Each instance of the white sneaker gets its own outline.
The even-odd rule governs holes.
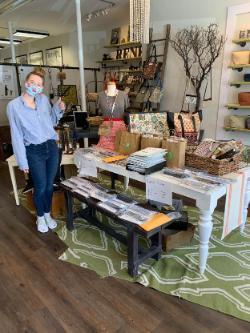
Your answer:
[[[48,228],[51,229],[55,229],[57,226],[57,222],[51,217],[50,213],[45,213],[45,220]]]
[[[44,217],[38,217],[38,218],[36,222],[37,226],[37,230],[42,233],[45,233],[49,231],[47,230],[49,230]]]

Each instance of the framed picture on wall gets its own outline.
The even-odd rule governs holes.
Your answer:
[[[73,105],[78,105],[77,89],[76,85],[58,85],[57,91],[58,91],[57,95],[60,97],[63,97],[63,101],[64,101],[67,107],[67,109],[71,107]]]
[[[111,40],[110,44],[119,44],[120,40],[120,38],[121,28],[114,28],[116,29],[112,29],[111,36]]]
[[[30,53],[29,56],[29,64],[36,65],[42,65],[44,64],[43,59],[43,52],[41,51],[37,51],[39,52]]]
[[[63,58],[62,51],[62,47],[54,47],[56,48],[46,49],[45,52],[45,57],[46,65],[51,66],[62,66],[63,64]]]
[[[16,56],[16,63],[19,64],[27,64],[28,62],[27,55],[25,54],[23,55]]]

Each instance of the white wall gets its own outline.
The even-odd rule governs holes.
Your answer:
[[[206,26],[211,23],[218,23],[221,33],[225,35],[225,31],[227,12],[227,7],[244,3],[249,3],[249,0],[178,0],[174,1],[160,0],[151,0],[151,25],[154,30],[154,36],[163,36],[166,24],[170,23],[172,26],[172,35],[178,30],[191,25],[199,25]],[[161,109],[164,110],[179,111],[181,107],[185,83],[185,76],[181,59],[170,46],[167,62],[165,78],[165,95],[162,102]],[[102,55],[105,51],[102,46],[109,43],[111,29],[128,24],[129,20],[128,11],[124,11],[124,18],[119,22],[110,16],[110,24],[105,27],[105,31],[86,32],[84,41],[85,53],[85,66],[97,66],[96,61],[101,59]],[[32,52],[39,50],[62,45],[63,47],[63,53],[64,63],[68,65],[74,66],[78,64],[76,32],[68,34],[49,38],[24,46],[17,48],[17,55],[22,54],[29,50]],[[204,118],[203,125],[206,137],[215,137],[218,110],[222,64],[222,55],[214,65],[213,72],[213,102],[207,102],[204,106]],[[0,60],[7,56],[5,51],[0,51]]]
[[[228,13],[228,18],[226,30],[227,39],[224,50],[223,68],[222,73],[220,91],[220,96],[216,138],[219,139],[232,139],[241,140],[245,145],[250,145],[250,138],[249,133],[245,132],[233,131],[228,132],[224,130],[225,122],[225,117],[232,115],[243,115],[245,116],[249,114],[249,110],[228,110],[225,104],[238,102],[238,93],[244,91],[249,91],[249,86],[241,86],[240,88],[230,87],[229,82],[234,81],[242,81],[245,73],[249,72],[249,68],[241,72],[232,70],[229,66],[232,62],[232,52],[238,50],[248,50],[249,46],[248,44],[243,48],[239,45],[232,43],[233,38],[238,37],[239,30],[249,28],[249,22],[246,18],[250,16],[245,14],[250,12],[250,2],[247,3],[230,7]]]
[[[222,34],[225,34],[225,30],[227,14],[227,7],[230,6],[245,3],[249,3],[249,1],[239,0],[209,0],[204,1],[196,0],[178,0],[174,1],[158,0],[151,0],[151,25],[157,34],[162,35],[166,24],[170,23],[172,27],[171,36],[180,29],[193,25],[197,25],[206,26],[211,23],[217,23]],[[161,106],[161,110],[179,111],[180,109],[185,84],[184,80],[185,76],[181,59],[170,46],[168,56],[165,77],[165,87],[166,91]],[[213,102],[207,102],[204,106],[204,118],[203,125],[206,137],[215,137],[218,112],[220,83],[223,56],[221,55],[213,67]]]
[[[16,56],[26,54],[38,51],[45,51],[45,49],[60,46],[62,46],[63,54],[63,63],[67,66],[78,66],[78,54],[77,35],[75,31],[70,33],[57,36],[53,36],[40,40],[35,40],[35,41],[16,46]],[[101,59],[104,52],[103,47],[106,42],[106,31],[95,31],[93,32],[84,32],[84,67],[98,67],[100,66],[95,62]],[[9,124],[6,115],[6,106],[9,100],[0,100],[0,125]],[[67,71],[67,79],[64,84],[75,84],[79,85],[79,72],[74,70],[75,71]],[[7,48],[0,51],[0,61],[10,57],[10,48]],[[86,83],[94,79],[93,72],[85,71],[85,79]],[[94,85],[90,84],[90,89],[93,89]],[[101,79],[101,73],[97,76]],[[53,83],[56,84],[55,78]],[[24,71],[27,72],[27,67]]]
[[[247,33],[247,30],[250,30],[250,13],[244,13],[246,14],[241,14],[237,15],[236,24],[236,26],[234,36],[235,39],[239,38],[239,34],[241,30],[245,30]]]

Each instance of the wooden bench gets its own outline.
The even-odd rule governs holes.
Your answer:
[[[65,197],[67,218],[66,223],[67,229],[71,231],[74,229],[74,219],[77,217],[81,217],[88,221],[91,224],[96,226],[127,246],[128,266],[128,273],[133,277],[138,276],[138,269],[139,265],[149,258],[160,260],[162,249],[162,231],[165,225],[172,223],[172,221],[165,224],[152,230],[148,231],[143,230],[139,225],[120,219],[115,215],[102,208],[97,205],[98,201],[91,198],[86,198],[77,193],[73,192],[70,188],[62,184],[61,187],[64,191]],[[114,220],[118,224],[125,226],[127,233],[126,237],[118,233],[110,226],[99,221],[96,213],[97,211]],[[73,211],[73,198],[77,198],[81,202],[87,205],[87,209],[81,209],[75,213]],[[142,246],[139,242],[139,235],[150,241],[150,247],[148,248]]]

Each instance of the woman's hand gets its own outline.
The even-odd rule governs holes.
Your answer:
[[[29,172],[29,169],[23,169],[22,171],[26,174],[30,173]]]
[[[61,96],[58,101],[58,105],[61,111],[65,111],[66,107],[66,103],[65,105],[64,101],[62,101]]]

